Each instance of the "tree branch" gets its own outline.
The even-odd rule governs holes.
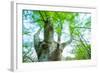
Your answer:
[[[43,22],[45,22],[45,19],[40,11],[39,12],[39,13],[42,18]]]
[[[39,48],[40,39],[39,35],[42,28],[40,28],[34,35],[34,46],[37,54],[38,56]]]
[[[81,29],[79,28],[88,29],[92,29],[88,27],[72,27],[74,28],[78,28]]]
[[[61,43],[61,46],[64,48],[72,42],[72,38],[69,39],[69,40],[63,43]]]
[[[71,22],[69,25],[70,39],[69,40],[61,44],[62,47],[64,48],[71,43],[73,39],[73,35],[72,34],[74,30],[73,31],[71,25],[70,27]]]
[[[31,57],[27,56],[25,57],[30,60],[32,61],[30,62],[34,62],[34,61]]]

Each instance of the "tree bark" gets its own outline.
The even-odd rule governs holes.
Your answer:
[[[70,39],[70,40],[63,43],[60,43],[61,39],[61,35],[58,36],[58,40],[59,41],[55,42],[53,36],[54,38],[54,29],[52,24],[48,18],[44,23],[45,23],[44,26],[44,40],[42,41],[40,41],[38,35],[39,37],[39,33],[40,31],[37,32],[34,36],[34,45],[36,46],[34,46],[36,50],[38,56],[38,60],[41,61],[57,61],[61,60],[62,53],[64,48],[65,48],[66,45],[71,43],[72,39]]]

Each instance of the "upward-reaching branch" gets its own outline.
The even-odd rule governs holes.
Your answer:
[[[61,43],[61,46],[64,48],[72,42],[72,38],[71,37],[68,41]]]
[[[73,34],[72,36],[73,31],[70,25],[71,24],[70,22],[69,27],[70,39],[67,41],[63,43],[61,43],[61,45],[63,48],[63,49],[72,42]]]
[[[56,12],[55,11],[55,16],[60,19],[59,20],[58,23],[59,21],[58,25],[58,29],[59,27],[61,29],[59,33],[58,34],[58,40],[57,41],[60,45],[61,41],[61,38],[63,26],[62,20],[58,13]]]
[[[34,35],[34,46],[37,53],[38,55],[39,49],[40,37],[39,36],[41,29],[41,27]]]

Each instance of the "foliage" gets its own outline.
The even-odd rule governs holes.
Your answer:
[[[27,10],[23,10],[23,16],[23,21],[25,20],[24,18],[27,18],[29,19],[27,19],[26,20],[31,19],[30,20],[32,21],[29,21],[30,24],[26,24],[27,25],[32,25],[29,29],[25,27],[25,25],[26,22],[23,22],[23,28],[22,32],[23,34],[22,33],[23,37],[25,35],[30,35],[28,36],[32,37],[31,41],[25,42],[26,39],[23,39],[23,44],[22,42],[23,50],[23,62],[32,62],[37,61],[36,57],[37,57],[37,54],[35,54],[35,56],[32,56],[33,50],[35,50],[33,41],[34,42],[33,38],[34,34],[32,34],[37,32],[37,28],[41,28],[41,30],[44,30],[44,25],[48,22],[46,21],[50,21],[50,25],[53,27],[54,31],[57,35],[56,35],[59,40],[60,38],[60,41],[62,41],[61,37],[63,36],[61,35],[68,36],[64,38],[64,41],[67,41],[66,38],[71,38],[72,42],[69,43],[69,45],[74,45],[72,46],[73,50],[70,50],[72,51],[74,50],[76,52],[72,53],[75,55],[75,58],[73,58],[69,57],[69,56],[64,59],[69,60],[79,59],[77,60],[85,59],[90,59],[91,57],[91,49],[90,38],[88,38],[91,31],[91,15],[87,13],[73,12],[68,12],[52,11],[48,11],[30,10],[32,11]],[[67,27],[63,27],[66,25],[68,28],[69,29],[64,29]],[[25,51],[26,48],[29,51]],[[43,34],[43,31],[40,32]],[[89,34],[86,33],[88,32]],[[27,17],[31,17],[29,18]],[[30,30],[31,28],[31,32]],[[69,31],[69,35],[68,33]],[[56,42],[58,42],[57,40]],[[34,49],[31,49],[32,48]]]
[[[90,59],[91,57],[91,49],[90,45],[85,43],[82,41],[80,41],[78,45],[77,43],[76,50],[75,49],[76,53],[75,55],[77,60],[78,58],[78,60],[85,59]]]

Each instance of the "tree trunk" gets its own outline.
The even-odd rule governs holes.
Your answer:
[[[52,23],[51,24],[50,20],[46,20],[48,21],[45,21],[44,28],[44,40],[39,42],[36,42],[35,38],[36,40],[36,38],[39,39],[38,35],[39,37],[39,31],[37,36],[37,34],[34,35],[35,40],[34,38],[34,45],[38,44],[36,45],[38,46],[34,46],[36,50],[38,56],[38,60],[41,61],[57,61],[61,60],[61,55],[64,48],[66,44],[67,43],[69,42],[61,43],[60,44],[61,34],[58,38],[58,40],[59,41],[55,42],[53,36],[54,38],[54,29]]]
[[[52,23],[48,20],[46,22],[45,20],[44,31],[44,40],[41,42],[40,47],[40,53],[38,54],[39,56],[39,61],[49,61],[50,59],[49,60],[50,56],[50,55],[53,49],[55,49],[55,45],[56,46],[54,42],[53,35],[54,37],[54,31]]]

